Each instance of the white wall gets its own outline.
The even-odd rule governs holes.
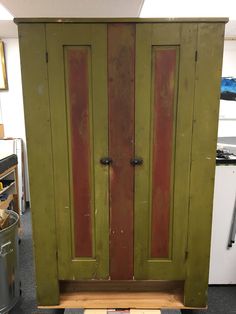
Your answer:
[[[5,46],[5,52],[7,72],[9,90],[5,91],[0,91],[1,120],[4,125],[4,129],[5,137],[11,137],[22,138],[24,143],[26,177],[27,183],[28,181],[27,156],[26,151],[26,140],[24,118],[23,100],[22,91],[21,71],[20,64],[19,46],[18,39],[14,38],[3,39]],[[28,184],[26,184],[26,199],[29,200]]]
[[[225,137],[236,136],[236,101],[229,101],[221,100],[220,105],[220,116],[218,133],[218,137]],[[225,41],[224,50],[223,63],[222,76],[225,77],[235,77],[236,79],[236,40],[227,40]]]

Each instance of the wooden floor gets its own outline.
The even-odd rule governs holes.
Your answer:
[[[60,305],[56,306],[42,306],[38,308],[73,308],[96,309],[123,308],[140,309],[161,309],[165,308],[174,309],[178,309],[185,308],[183,304],[181,291],[177,291],[173,292],[108,292],[66,292],[61,294],[60,301]]]

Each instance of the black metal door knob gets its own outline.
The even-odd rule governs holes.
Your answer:
[[[112,163],[112,159],[109,157],[104,157],[100,159],[100,163],[103,165],[110,165]]]
[[[143,164],[143,159],[141,158],[135,158],[130,160],[131,165],[135,166],[139,166]]]

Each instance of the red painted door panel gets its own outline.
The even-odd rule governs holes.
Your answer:
[[[153,83],[154,102],[153,111],[153,131],[152,182],[152,201],[151,246],[151,258],[169,258],[170,219],[171,206],[172,182],[172,164],[174,148],[174,135],[173,131],[175,111],[175,98],[176,82],[175,84],[176,72],[177,52],[176,48],[161,48],[155,47],[153,50],[153,68],[154,72]]]
[[[91,200],[92,196],[91,181],[91,168],[90,157],[91,153],[90,144],[91,138],[89,120],[89,103],[90,61],[90,47],[72,47],[67,49],[68,85],[71,134],[72,164],[72,169],[74,212],[74,227],[75,257],[92,257],[93,253],[92,232],[92,215],[93,209]]]

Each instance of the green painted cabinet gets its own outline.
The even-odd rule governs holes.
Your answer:
[[[207,289],[216,139],[221,69],[225,19],[203,20],[113,19],[38,20],[18,19],[19,31],[30,178],[38,302],[42,305],[58,305],[63,282],[86,282],[92,285],[102,281],[104,286],[123,282],[124,291],[130,282],[138,283],[142,280],[145,287],[152,281],[180,282],[184,287],[184,306],[203,307],[207,301],[206,293]]]

